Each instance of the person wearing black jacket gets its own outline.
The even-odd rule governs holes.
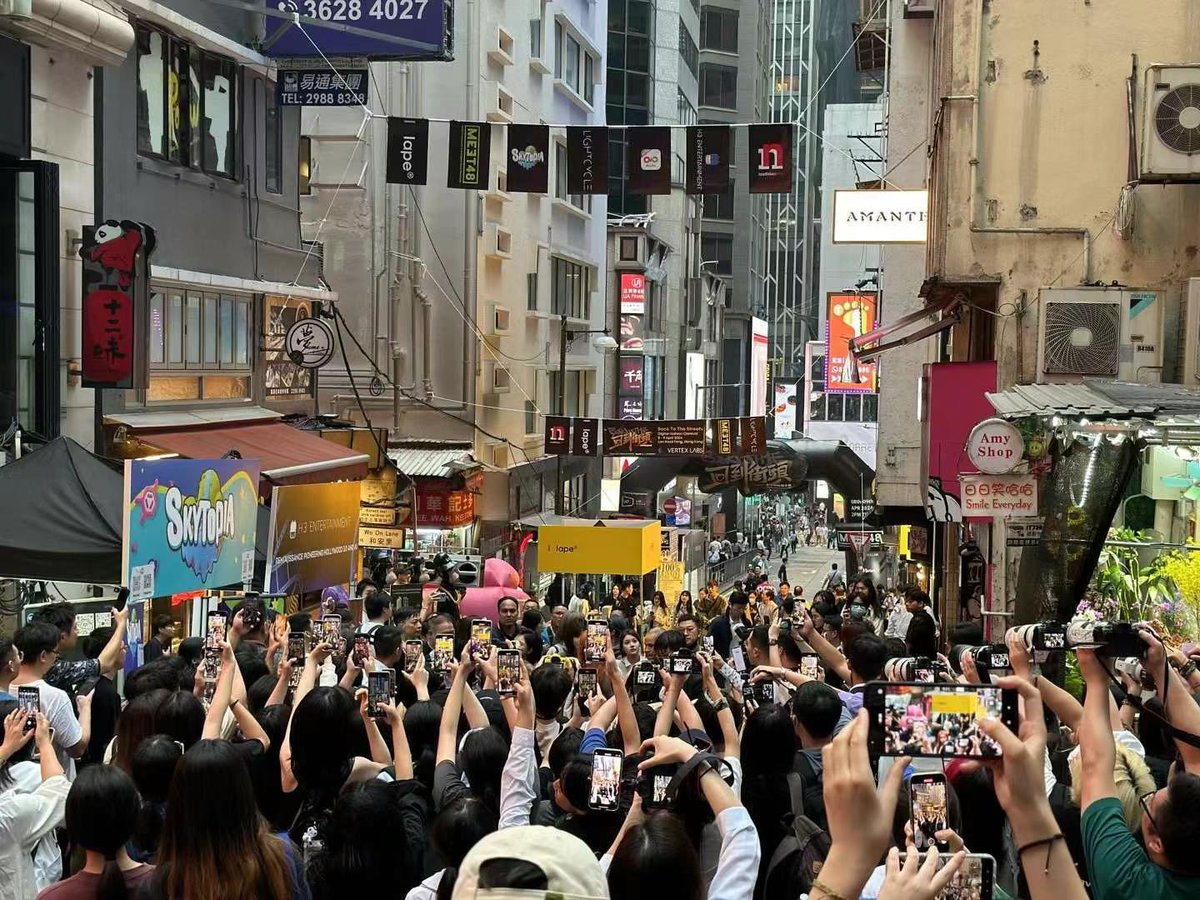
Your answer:
[[[743,625],[749,628],[752,624],[746,614],[748,598],[744,592],[736,591],[730,595],[728,606],[725,614],[713,620],[709,630],[715,652],[723,658],[728,659],[733,642],[734,630],[738,625]]]
[[[910,653],[914,656],[933,658],[937,653],[937,634],[936,623],[929,611],[931,600],[924,591],[912,591],[905,597],[905,607],[913,615],[904,638]]]

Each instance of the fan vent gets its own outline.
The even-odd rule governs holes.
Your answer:
[[[1157,134],[1164,143],[1174,151],[1185,154],[1194,154],[1200,152],[1200,84],[1188,84],[1173,89],[1162,97],[1155,110],[1155,126]]]
[[[1048,374],[1105,376],[1114,378],[1118,373],[1118,362],[1122,311],[1117,303],[1047,303],[1045,314],[1043,371]]]

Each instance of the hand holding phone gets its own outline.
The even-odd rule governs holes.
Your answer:
[[[912,838],[916,850],[923,852],[935,847],[942,853],[950,848],[947,843],[936,839],[935,834],[948,830],[949,820],[946,778],[942,773],[914,774],[909,781]]]
[[[380,701],[388,702],[393,700],[395,688],[395,673],[391,668],[386,668],[381,671],[368,672],[368,685],[367,712],[368,716],[376,719],[385,717],[383,711],[380,707]]]
[[[616,811],[620,804],[620,792],[624,755],[621,750],[602,748],[593,752],[591,782],[589,794],[589,808],[604,811]]]
[[[25,713],[24,732],[30,732],[35,728],[37,721],[37,716],[41,708],[39,687],[34,686],[18,686],[18,709]]]

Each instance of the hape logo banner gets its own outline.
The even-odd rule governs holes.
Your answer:
[[[247,568],[253,570],[258,507],[257,494],[259,471],[258,461],[169,459],[165,460],[130,460],[125,463],[125,508],[123,542],[123,579],[138,600],[202,589],[213,589],[242,585]]]

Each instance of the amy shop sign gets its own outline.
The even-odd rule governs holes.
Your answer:
[[[1021,516],[1035,516],[1038,512],[1038,502],[1036,481],[1033,475],[980,475],[960,475],[962,514],[964,519],[973,518],[1005,518]]]
[[[982,421],[971,430],[966,443],[966,452],[969,460],[979,471],[988,474],[1004,474],[1012,471],[1021,461],[1024,455],[1025,447],[1023,437],[1017,428],[1003,419],[994,418]]]

